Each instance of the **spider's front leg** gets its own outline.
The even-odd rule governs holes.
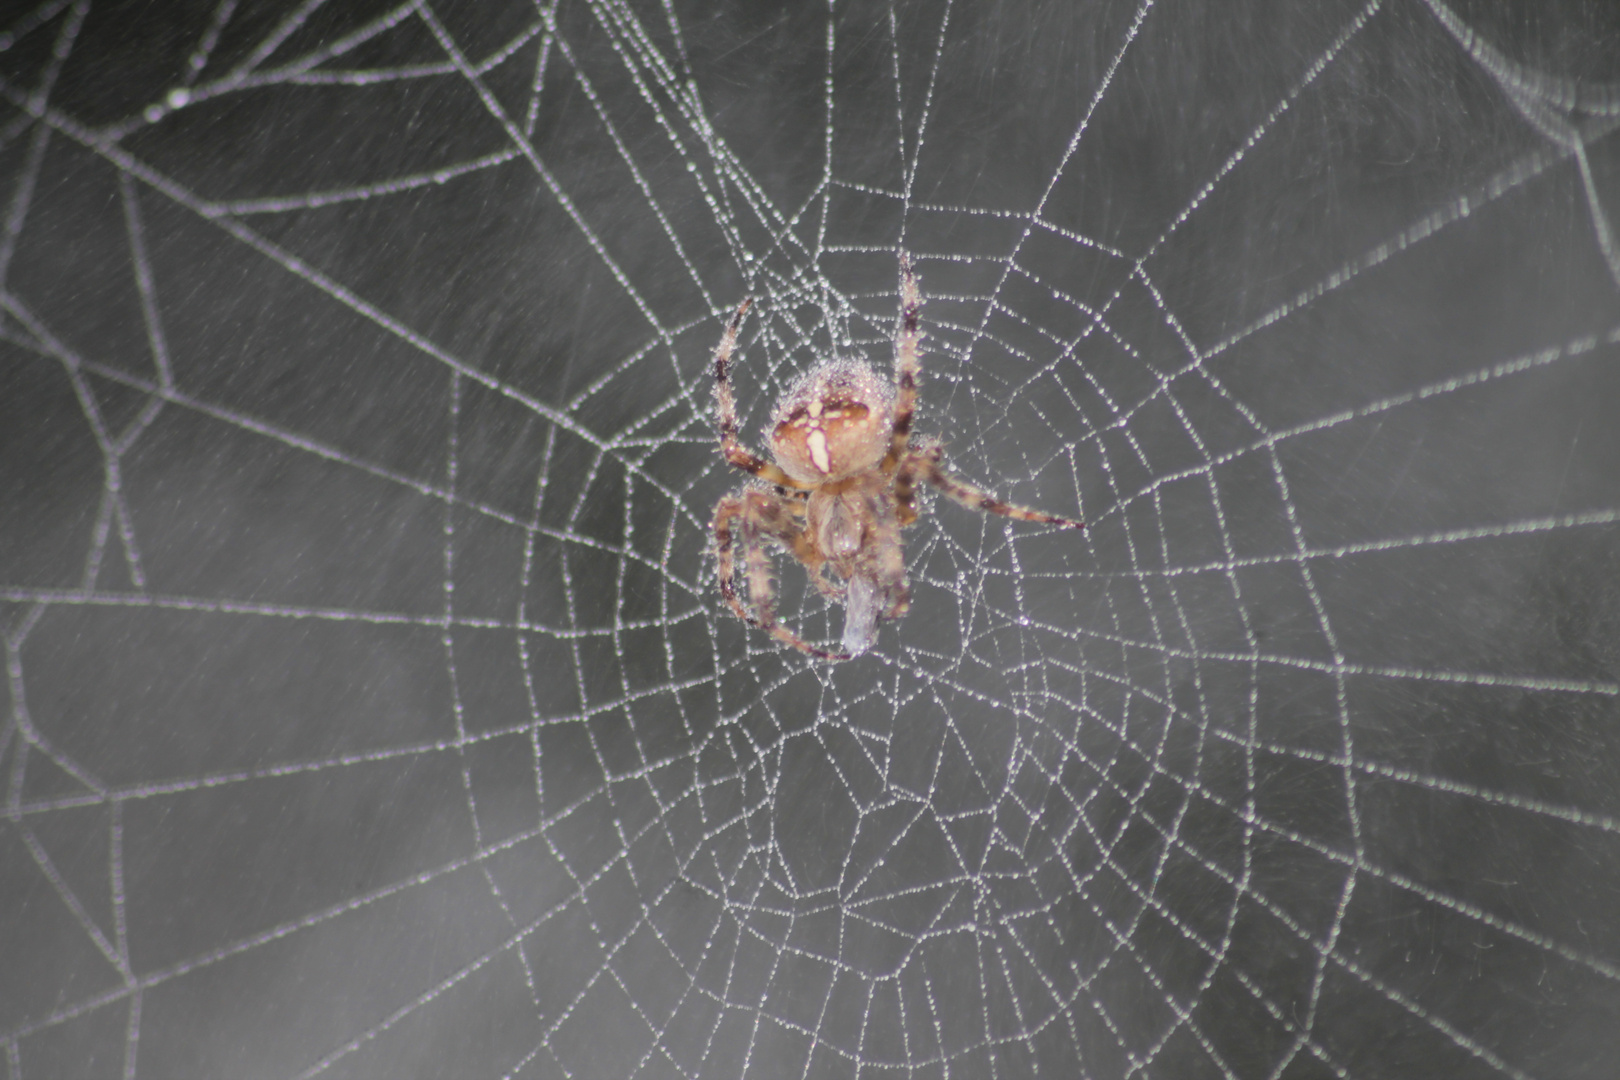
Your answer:
[[[896,471],[895,488],[899,519],[903,525],[911,524],[917,517],[914,492],[916,481],[920,479],[933,485],[950,498],[967,508],[1016,519],[1056,525],[1067,528],[1084,529],[1084,523],[1003,501],[982,490],[951,475],[942,468],[943,448],[938,443],[931,442],[907,452]]]
[[[736,496],[728,496],[717,503],[712,529],[715,540],[718,581],[722,597],[738,618],[748,624],[757,625],[758,621],[743,607],[735,586],[735,540],[732,523],[745,513],[743,498]]]
[[[841,603],[845,600],[848,588],[836,579],[836,574],[830,573],[830,567],[827,563],[823,565],[820,571],[810,575],[812,582],[820,593],[830,600]]]
[[[775,610],[775,584],[765,540],[778,539],[804,564],[813,578],[819,577],[823,561],[808,533],[794,520],[790,509],[781,498],[762,491],[747,491],[739,495],[727,496],[717,505],[713,528],[721,594],[734,613],[747,624],[765,630],[779,641],[818,659],[833,661],[850,659],[847,654],[828,651],[807,643],[777,621]],[[746,569],[749,607],[745,607],[735,587],[735,549],[739,549]]]

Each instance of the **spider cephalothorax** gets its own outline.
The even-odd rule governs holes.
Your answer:
[[[714,527],[721,593],[738,618],[764,629],[788,645],[822,659],[844,660],[870,647],[880,620],[901,618],[910,604],[900,530],[917,519],[915,488],[919,481],[930,483],[964,506],[1009,517],[1075,528],[1083,523],[1002,502],[943,471],[941,446],[931,439],[912,443],[911,430],[920,365],[918,360],[920,294],[908,260],[901,256],[901,317],[895,352],[896,382],[892,386],[861,361],[837,360],[824,363],[797,381],[777,404],[767,431],[772,462],[753,453],[740,442],[727,368],[748,300],[737,309],[715,352],[715,374],[722,452],[726,460],[759,480],[722,499],[716,508]],[[776,620],[774,583],[766,542],[782,546],[805,566],[818,590],[846,605],[842,653],[809,645]],[[739,551],[745,565],[749,607],[738,596],[734,572]]]

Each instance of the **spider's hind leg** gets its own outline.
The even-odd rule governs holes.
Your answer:
[[[713,365],[714,389],[722,455],[729,464],[773,484],[786,488],[802,489],[807,486],[790,477],[778,466],[755,453],[741,442],[734,398],[729,377],[729,365],[743,317],[751,305],[751,300],[744,299],[730,320],[714,352]]]
[[[884,472],[890,471],[907,452],[915,411],[917,388],[921,372],[919,352],[922,334],[920,323],[921,294],[908,256],[901,254],[901,317],[895,345],[895,372],[897,389],[894,407],[890,449],[883,460]]]

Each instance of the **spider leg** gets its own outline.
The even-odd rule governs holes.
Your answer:
[[[968,508],[1016,519],[1056,525],[1069,528],[1084,529],[1084,523],[1002,501],[986,492],[951,475],[942,468],[943,448],[936,442],[908,453],[898,468],[894,492],[900,505],[899,517],[903,525],[915,521],[914,488],[917,477],[932,484],[953,500]]]
[[[788,519],[781,502],[766,493],[755,491],[726,497],[717,505],[714,523],[720,592],[736,616],[749,625],[765,630],[779,641],[818,659],[833,661],[850,659],[847,654],[828,651],[807,643],[777,621],[775,610],[775,589],[770,558],[763,541],[771,537],[784,543],[806,566],[813,578],[819,578],[822,561],[807,533]],[[735,548],[739,548],[746,569],[749,607],[745,607],[735,588]],[[734,536],[733,521],[740,519],[741,538]]]
[[[896,347],[895,363],[897,386],[891,442],[891,446],[882,463],[883,472],[891,472],[908,451],[920,372],[919,345],[922,334],[919,324],[921,298],[915,275],[908,256],[902,252],[900,261],[902,313]]]
[[[936,472],[944,474],[938,463],[943,459],[943,448],[936,438],[920,440],[919,446],[905,450],[896,471],[892,489],[896,504],[896,517],[901,528],[908,527],[916,522],[919,516],[919,511],[916,505],[916,486],[921,481],[929,481],[929,467],[931,462]]]
[[[900,619],[909,611],[910,589],[904,558],[904,548],[900,530],[905,524],[904,518],[897,514],[880,516],[874,523],[875,539],[873,546],[874,557],[869,569],[874,581],[884,586],[879,599],[888,601],[878,616],[884,620]]]
[[[836,576],[828,574],[829,564],[823,563],[819,571],[810,575],[812,582],[823,596],[835,601],[842,602],[846,595],[846,587],[836,580]]]
[[[722,597],[738,618],[746,623],[753,624],[758,623],[742,606],[735,587],[734,542],[732,521],[744,514],[744,502],[739,496],[729,496],[718,502],[712,528],[715,538],[719,585]]]
[[[915,489],[920,467],[915,459],[928,451],[914,450],[907,452],[895,474],[893,492],[896,503],[896,516],[899,526],[903,528],[914,524],[919,516],[915,499]]]
[[[825,650],[807,643],[777,621],[775,610],[775,588],[769,555],[756,538],[749,537],[750,527],[744,524],[744,555],[747,563],[750,600],[756,612],[757,625],[779,641],[818,659],[833,661],[849,660],[850,654]]]
[[[751,451],[740,441],[734,400],[728,375],[729,362],[743,317],[752,302],[745,298],[729,322],[714,353],[714,375],[722,453],[729,464],[773,484],[784,487],[802,489],[808,486],[793,479],[777,466]]]

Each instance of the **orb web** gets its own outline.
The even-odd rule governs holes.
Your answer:
[[[163,11],[51,0],[0,21],[0,615],[7,669],[0,728],[0,1037],[11,1079],[60,1075],[739,1077],[1597,1075],[1616,1047],[1620,641],[1617,248],[1617,23],[1605,5],[1407,0],[1039,5],[574,3],[218,4]],[[714,593],[709,514],[740,478],[716,452],[708,357],[731,310],[753,296],[733,371],[750,442],[784,388],[820,358],[892,356],[899,253],[914,258],[926,299],[920,430],[945,440],[953,470],[1009,499],[1088,521],[1083,535],[979,516],[936,498],[908,537],[914,609],[854,662],[816,664],[732,619]],[[782,614],[808,640],[834,640],[842,615],[784,564]]]

